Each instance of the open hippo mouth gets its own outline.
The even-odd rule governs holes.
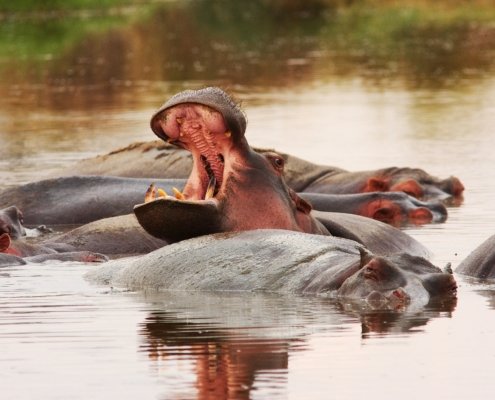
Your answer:
[[[182,193],[174,189],[174,197],[180,200],[208,200],[218,195],[224,181],[225,163],[224,153],[228,153],[232,143],[232,133],[226,126],[220,113],[206,106],[199,104],[185,103],[165,110],[158,123],[158,128],[162,128],[163,132],[167,132],[166,137],[167,141],[190,151],[193,157],[193,170]]]
[[[198,91],[187,91],[177,94],[164,104],[153,116],[151,120],[151,127],[155,134],[165,141],[182,147],[191,152],[193,159],[193,170],[182,193],[175,191],[174,196],[181,200],[206,200],[216,197],[221,190],[224,181],[226,159],[232,156],[231,152],[234,146],[238,147],[244,136],[246,125],[246,119],[240,108],[224,92],[217,88],[208,88]]]
[[[218,232],[220,228],[219,201],[225,194],[225,183],[232,165],[236,163],[236,155],[247,146],[244,137],[246,122],[243,112],[224,92],[217,88],[207,88],[202,90],[181,92],[170,99],[152,116],[151,127],[154,133],[166,142],[179,146],[191,152],[193,159],[193,169],[182,191],[173,187],[173,193],[168,193],[152,184],[145,195],[145,203],[135,207],[134,211],[141,225],[152,235],[171,241],[181,240],[189,237]],[[173,226],[173,230],[163,226]]]

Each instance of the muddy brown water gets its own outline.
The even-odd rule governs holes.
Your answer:
[[[0,395],[6,399],[207,399],[318,399],[393,398],[482,399],[493,398],[495,353],[495,283],[479,282],[456,275],[459,285],[457,304],[435,304],[423,310],[371,311],[352,304],[339,304],[325,299],[256,294],[182,293],[135,293],[88,284],[82,276],[92,265],[50,262],[37,266],[1,268],[0,273]],[[457,75],[432,77],[428,85],[409,74],[379,73],[326,48],[313,32],[295,46],[285,45],[268,60],[276,65],[267,70],[255,49],[246,49],[244,71],[229,74],[229,60],[238,65],[227,48],[223,76],[215,63],[195,66],[192,72],[168,79],[166,74],[154,74],[140,80],[139,57],[163,43],[150,42],[147,49],[138,46],[143,30],[136,27],[88,38],[60,58],[55,53],[21,72],[15,61],[1,60],[0,90],[0,187],[32,181],[80,159],[112,150],[133,141],[154,139],[148,127],[148,116],[170,95],[185,88],[217,84],[227,87],[241,100],[249,118],[247,137],[252,145],[274,148],[317,162],[354,170],[378,168],[394,165],[420,167],[439,177],[457,175],[467,187],[462,205],[450,207],[446,223],[404,229],[434,252],[433,261],[440,267],[450,261],[454,268],[474,248],[495,231],[495,157],[492,152],[495,138],[495,75],[491,66],[461,65]],[[115,57],[116,49],[128,54],[120,71],[114,65],[117,77],[108,84],[106,75],[91,74],[91,59],[102,64]],[[65,75],[70,67],[79,72],[79,79],[61,82],[56,74]],[[174,54],[180,65],[195,61],[187,55]],[[105,59],[105,42],[114,49]],[[118,36],[134,38],[126,43]],[[208,67],[221,75],[210,75]]]

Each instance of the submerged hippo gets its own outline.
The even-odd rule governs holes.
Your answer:
[[[125,178],[106,176],[72,176],[38,181],[15,187],[6,189],[0,193],[0,207],[4,204],[15,204],[22,212],[24,222],[28,225],[46,224],[51,226],[56,225],[80,225],[95,221],[100,219],[132,213],[133,206],[143,201],[144,195],[152,180],[141,178]],[[154,180],[155,184],[171,192],[173,187],[181,188],[184,184],[184,180],[168,179],[170,180]]]
[[[493,235],[483,242],[483,243],[470,253],[466,259],[462,261],[456,269],[456,272],[461,274],[483,279],[495,279],[495,235]]]
[[[88,223],[101,219],[131,213],[134,205],[142,202],[144,195],[151,183],[169,193],[173,193],[174,188],[182,192],[186,183],[185,179],[126,178],[109,176],[70,176],[43,180],[0,191],[0,205],[16,204],[23,211],[26,224],[31,225],[45,224],[50,226],[71,224],[76,225]],[[375,219],[398,227],[407,223],[420,224],[434,222],[444,222],[447,217],[447,210],[443,204],[435,201],[423,202],[402,192],[379,192],[341,195],[301,192],[299,196],[310,203],[315,210],[355,214]],[[37,196],[42,192],[44,196]]]
[[[23,224],[23,214],[17,207],[13,206],[0,210],[0,266],[25,264],[27,261],[34,262],[40,262],[48,260],[73,261],[96,262],[100,262],[108,260],[106,256],[102,254],[85,251],[80,251],[68,244],[59,242],[43,243],[30,242],[25,237],[27,231],[33,232],[33,230],[26,229]],[[37,236],[44,227],[38,227],[37,232],[32,236]]]
[[[297,192],[310,192],[334,194],[351,194],[380,191],[403,191],[419,199],[429,198],[443,200],[451,198],[456,202],[460,201],[465,187],[458,178],[452,177],[441,179],[431,175],[422,169],[390,167],[371,171],[347,171],[337,167],[318,165],[291,155],[275,151],[284,158],[286,165],[286,180],[288,185]],[[138,142],[113,151],[107,154],[80,161],[66,170],[59,171],[58,175],[109,175],[127,177],[160,179],[169,178],[187,178],[192,166],[192,157],[187,151],[157,140],[146,142]],[[274,150],[254,149],[261,153]]]
[[[10,237],[7,233],[0,234],[0,266],[21,265],[29,263],[38,263],[46,261],[67,261],[90,262],[103,262],[108,261],[108,257],[102,254],[89,251],[77,251],[64,244],[59,244],[55,243],[50,247],[46,245],[41,245],[29,243],[22,241],[12,241]]]
[[[456,284],[452,274],[445,273],[422,258],[404,254],[387,257],[374,256],[360,244],[345,239],[280,230],[255,230],[242,232],[232,232],[199,237],[164,247],[146,255],[131,259],[112,261],[89,273],[86,278],[95,283],[122,286],[134,289],[213,291],[255,291],[320,295],[364,299],[375,305],[405,304],[426,305],[433,296],[455,297]]]

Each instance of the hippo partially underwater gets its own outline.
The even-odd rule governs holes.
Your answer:
[[[481,279],[495,279],[495,235],[492,235],[487,239],[468,255],[468,257],[462,261],[456,269],[457,273]]]
[[[41,226],[36,229],[26,229],[23,224],[23,217],[21,212],[16,206],[12,206],[5,209],[0,209],[0,266],[15,265],[21,265],[30,262],[42,262],[50,260],[67,261],[96,262],[108,261],[108,257],[102,254],[84,250],[80,251],[69,244],[55,241],[42,243],[34,243],[23,239],[29,232],[33,237],[46,231],[46,227]]]
[[[252,150],[245,139],[246,120],[243,113],[230,97],[218,88],[209,88],[197,91],[187,91],[174,96],[157,111],[151,121],[152,130],[162,139],[188,150],[192,155],[193,164],[192,171],[182,190],[166,188],[159,182],[149,188],[145,203],[133,208],[139,224],[126,215],[103,219],[51,239],[45,243],[66,243],[77,250],[99,251],[88,247],[88,237],[101,234],[90,246],[110,244],[117,248],[124,236],[128,242],[115,252],[121,255],[156,251],[132,261],[127,259],[108,264],[100,273],[110,272],[109,281],[142,288],[154,286],[161,288],[182,288],[196,290],[251,290],[284,291],[317,294],[337,291],[338,296],[363,298],[379,301],[418,301],[424,304],[431,296],[454,295],[456,284],[451,274],[443,272],[418,256],[427,256],[428,252],[422,245],[401,231],[383,223],[355,215],[315,212],[308,201],[319,200],[314,194],[299,195],[286,184],[283,176],[285,159],[274,152],[259,153]],[[140,245],[147,234],[161,240],[137,252],[132,244]],[[178,260],[165,264],[164,258],[180,252],[185,259],[181,266]],[[269,241],[271,233],[265,229],[283,229],[282,239]],[[252,258],[258,267],[251,266],[247,260],[252,252],[263,254],[269,260]],[[322,260],[332,258],[332,263],[313,268],[310,259]],[[462,190],[454,177],[449,187],[458,195]],[[3,192],[0,200],[12,199],[12,192]],[[74,195],[66,203],[74,199],[75,207],[85,207]],[[143,277],[142,264],[152,268]],[[199,236],[232,231],[222,236]],[[87,177],[90,182],[107,177]],[[177,241],[183,241],[172,246],[161,247]],[[263,243],[267,244],[265,250],[257,249]],[[312,267],[298,269],[301,264]],[[201,277],[198,285],[192,282]],[[238,233],[252,230],[256,233]],[[91,201],[87,193],[85,201]]]
[[[281,230],[254,230],[203,236],[167,246],[146,255],[132,259],[111,261],[87,274],[87,278],[95,283],[134,289],[212,291],[239,291],[289,293],[297,293],[305,295],[320,295],[365,301],[373,307],[424,306],[433,298],[443,297],[448,298],[455,297],[457,286],[452,274],[442,271],[423,258],[403,253],[385,257],[374,256],[362,245],[346,239]]]

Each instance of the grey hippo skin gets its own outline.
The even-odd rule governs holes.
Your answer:
[[[457,273],[483,279],[495,279],[495,234],[485,241],[473,251],[470,254],[466,259],[462,261],[456,269]]]
[[[20,257],[9,254],[0,253],[0,268],[3,267],[19,265],[24,265],[28,263]]]
[[[451,274],[443,272],[423,258],[402,254],[386,257],[373,256],[368,250],[355,242],[344,239],[279,230],[255,230],[253,231],[224,233],[195,238],[164,247],[146,255],[130,259],[111,261],[89,273],[86,278],[94,283],[130,288],[136,290],[239,291],[293,293],[365,300],[374,305],[406,304],[425,305],[434,297],[443,296],[450,298],[455,296],[456,284]]]
[[[154,237],[147,233],[138,223],[134,215],[130,214],[129,215],[107,218],[87,224],[51,238],[46,243],[64,243],[79,251],[88,251],[102,253],[114,258],[124,256],[148,253],[161,247],[166,245],[167,242]]]
[[[84,224],[104,218],[127,214],[131,213],[134,205],[143,201],[146,191],[150,184],[155,181],[151,179],[110,177],[106,176],[73,176],[44,180],[16,187],[6,189],[0,193],[0,206],[14,204],[22,211],[23,219],[26,225],[44,224],[49,225],[59,225]],[[170,191],[176,186],[182,188],[185,180],[158,180],[154,183]],[[0,211],[0,231],[3,216],[11,208]]]

